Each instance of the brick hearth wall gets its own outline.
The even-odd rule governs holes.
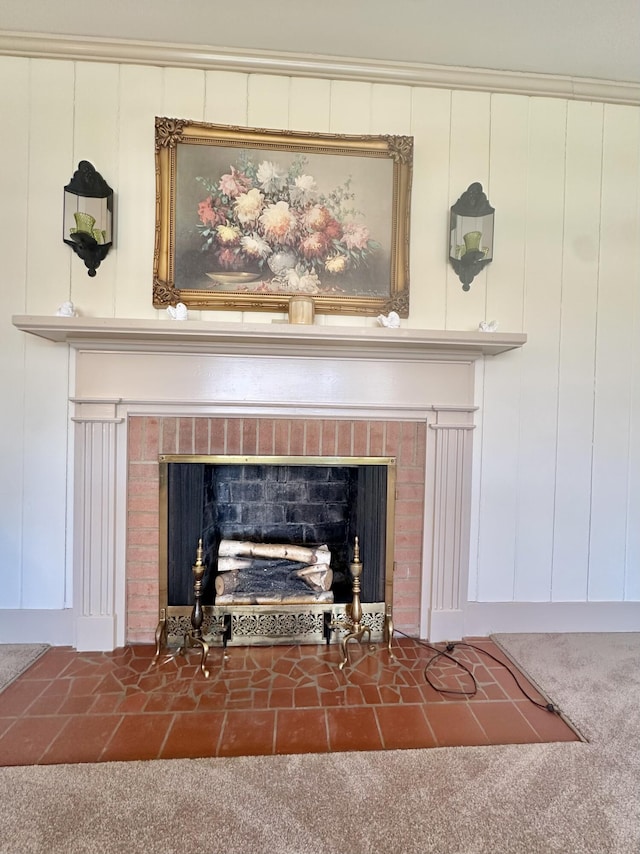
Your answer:
[[[127,513],[127,568],[126,575],[127,621],[126,639],[128,643],[153,643],[159,608],[159,454],[214,454],[345,456],[392,456],[397,458],[397,490],[395,524],[395,565],[393,599],[394,623],[399,630],[415,636],[419,634],[423,527],[424,513],[426,424],[417,422],[399,421],[303,420],[254,418],[163,417],[134,416],[129,419]]]

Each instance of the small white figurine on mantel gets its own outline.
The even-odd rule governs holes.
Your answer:
[[[378,322],[384,327],[391,328],[400,328],[400,319],[398,313],[392,311],[386,316],[381,314],[377,318]]]
[[[58,308],[56,312],[56,316],[65,317],[76,317],[77,315],[73,301],[64,301]]]
[[[187,320],[188,316],[188,312],[187,308],[185,304],[181,302],[178,302],[175,307],[169,305],[166,310],[168,315],[171,319],[178,320]]]
[[[479,325],[479,331],[488,332],[493,332],[497,331],[499,323],[494,319],[493,321],[481,321]]]

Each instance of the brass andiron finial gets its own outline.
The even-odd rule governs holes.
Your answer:
[[[201,537],[198,542],[195,564],[192,566],[194,598],[194,604],[190,615],[191,629],[184,635],[182,644],[173,652],[168,654],[161,660],[162,649],[167,644],[167,608],[160,608],[160,618],[156,632],[156,651],[150,666],[152,667],[172,661],[185,654],[188,649],[197,647],[201,649],[200,669],[205,678],[209,678],[210,672],[206,666],[210,645],[203,636],[202,628],[204,620],[204,612],[202,604],[202,593],[203,579],[206,569],[203,559],[203,542]],[[225,636],[228,627],[225,620],[220,630],[211,627],[211,631],[221,635],[223,648],[226,646]],[[223,661],[228,657],[223,651]]]
[[[348,633],[340,640],[343,658],[338,668],[342,670],[349,661],[347,645],[349,640],[355,640],[361,643],[365,635],[371,643],[371,632],[369,627],[362,624],[362,608],[360,596],[360,578],[364,569],[360,560],[358,536],[355,536],[353,560],[350,564],[350,571],[352,578],[352,585],[353,589],[352,602],[345,619],[332,621],[328,626],[332,629],[343,629]],[[376,648],[370,644],[370,650],[371,652]]]
[[[192,630],[185,635],[183,647],[179,652],[190,647],[201,647],[202,652],[200,668],[205,678],[209,678],[209,671],[205,666],[209,650],[209,646],[202,636],[203,612],[201,600],[202,594],[202,582],[205,571],[205,567],[203,563],[203,543],[200,537],[196,554],[196,561],[192,568],[194,583],[194,604],[191,615]]]
[[[191,616],[191,622],[193,629],[191,634],[194,639],[202,639],[202,634],[203,612],[201,603],[202,587],[202,581],[205,569],[202,561],[203,551],[202,539],[199,538],[196,556],[196,562],[192,568],[194,579],[194,605]]]

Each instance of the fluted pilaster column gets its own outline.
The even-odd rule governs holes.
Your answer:
[[[117,443],[118,425],[124,422],[117,415],[117,400],[98,403],[76,403],[76,413],[72,419],[75,423],[74,526],[74,601],[76,644],[77,650],[112,650],[116,645],[116,610],[117,498]]]
[[[431,556],[431,582],[427,604],[428,614],[428,636],[432,641],[459,639],[464,632],[464,606],[466,602],[468,577],[472,434],[473,426],[469,413],[441,414],[438,422],[430,425],[432,441],[434,445],[430,463],[434,466],[433,491],[431,498],[432,525]]]

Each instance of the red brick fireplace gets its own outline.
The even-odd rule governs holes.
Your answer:
[[[159,483],[158,454],[227,454],[347,457],[390,456],[397,458],[394,552],[393,613],[396,626],[406,633],[417,636],[420,631],[420,614],[425,481],[426,424],[413,421],[241,418],[164,417],[134,416],[129,419],[128,457],[126,590],[127,642],[152,642],[158,618],[159,577]]]
[[[128,642],[150,641],[158,614],[159,453],[231,454],[386,455],[397,457],[398,489],[395,518],[393,614],[397,628],[433,640],[461,637],[464,630],[472,500],[471,473],[476,360],[522,346],[527,336],[513,334],[284,324],[18,316],[12,320],[21,330],[71,347],[71,403],[73,479],[68,530],[72,536],[73,622],[76,649],[109,650]]]

